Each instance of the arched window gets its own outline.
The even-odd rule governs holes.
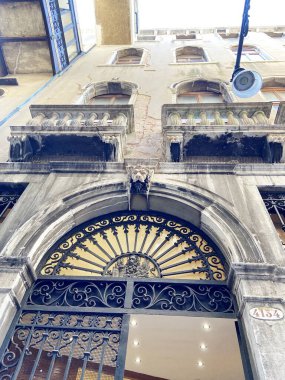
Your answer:
[[[250,45],[244,45],[242,51],[241,57],[241,61],[253,61],[268,60],[270,59],[268,55],[267,55],[262,51],[258,48],[254,46]],[[237,55],[238,47],[239,46],[235,46],[231,48],[231,49],[234,54]]]
[[[202,280],[216,280],[220,281],[226,279],[226,264],[217,248],[200,232],[196,228],[181,221],[162,214],[127,213],[100,219],[79,228],[62,241],[51,251],[50,256],[41,270],[41,275],[85,276],[95,275],[119,277],[160,278],[168,278]]]
[[[273,107],[272,111],[273,117],[276,115],[279,105],[281,101],[285,101],[285,78],[270,78],[263,81],[263,85],[261,91],[263,97],[265,101],[271,102],[273,103]]]
[[[150,211],[123,211],[94,219],[77,227],[57,242],[43,260],[37,279],[24,299],[11,331],[11,339],[5,341],[0,358],[0,377],[4,379],[56,379],[71,380],[104,379],[129,380],[176,379],[179,370],[181,379],[196,378],[204,363],[200,361],[199,344],[204,331],[213,329],[215,334],[210,343],[213,366],[208,368],[213,380],[221,379],[221,367],[226,378],[243,379],[244,375],[235,329],[236,312],[234,299],[227,285],[228,266],[221,252],[205,234],[193,225],[171,215]],[[203,339],[202,350],[208,348]],[[194,359],[189,361],[189,351]]]
[[[85,90],[78,102],[80,104],[108,105],[113,105],[128,104],[133,101],[131,98],[136,94],[137,88],[135,84],[128,82],[121,82],[112,81],[108,82],[100,82],[89,85]]]
[[[176,51],[176,63],[189,63],[200,62],[204,62],[208,61],[203,48],[190,46],[184,46],[186,47],[177,48]]]
[[[120,65],[130,65],[128,64],[134,65],[142,63],[143,53],[144,53],[144,49],[138,48],[126,48],[128,49],[123,49],[116,52],[116,55],[113,61],[113,64]]]
[[[285,85],[284,87],[282,86],[274,87],[264,86],[261,90],[263,96],[266,101],[270,101],[274,103],[274,105],[278,105],[280,102],[281,101],[285,101]]]
[[[26,296],[12,328],[10,341],[6,340],[0,357],[0,377],[10,379],[61,379],[65,380],[102,379],[132,380],[162,378],[176,378],[177,371],[181,372],[181,379],[189,378],[189,373],[196,378],[202,365],[198,361],[200,336],[197,332],[213,328],[215,336],[211,342],[213,365],[209,370],[213,379],[220,379],[220,368],[215,364],[222,354],[225,379],[230,373],[236,380],[244,377],[233,320],[236,316],[234,300],[226,283],[228,268],[223,256],[215,244],[196,227],[180,219],[162,213],[125,211],[97,218],[77,227],[58,242],[43,260],[38,278]],[[228,331],[227,340],[223,339],[224,331]],[[211,324],[204,320],[212,316]],[[189,351],[194,361],[189,361]],[[174,360],[164,360],[171,355]]]
[[[221,86],[219,83],[202,80],[196,80],[198,81],[182,82],[176,86],[176,92],[177,96],[175,101],[180,104],[195,103],[223,103],[224,99],[223,97],[224,93],[229,100],[229,97],[226,92],[225,87]],[[223,91],[223,95],[222,94],[221,90]]]

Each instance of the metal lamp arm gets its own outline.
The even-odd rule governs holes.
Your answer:
[[[247,36],[249,28],[249,14],[248,14],[250,7],[250,0],[245,0],[243,15],[242,20],[241,29],[239,37],[239,41],[238,48],[234,70],[231,81],[233,81],[233,79],[235,75],[240,69],[240,63],[243,45],[244,39]]]

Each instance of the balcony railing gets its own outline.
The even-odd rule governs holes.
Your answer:
[[[222,157],[239,162],[283,162],[283,145],[285,141],[285,131],[284,127],[285,117],[285,102],[280,104],[274,123],[272,123],[270,118],[272,103],[268,102],[260,103],[212,104],[168,104],[162,106],[162,123],[166,160],[176,162],[192,160],[202,162],[205,158],[209,162],[209,157],[220,162]]]
[[[96,106],[92,105],[33,105],[30,108],[32,118],[23,126],[11,126],[10,147],[10,161],[38,161],[42,162],[51,161],[69,160],[106,161],[122,161],[122,152],[125,141],[125,136],[133,130],[134,124],[133,105],[115,105],[111,106],[107,105]]]

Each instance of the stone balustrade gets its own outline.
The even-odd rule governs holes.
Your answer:
[[[102,105],[100,106],[88,105],[34,105],[30,107],[30,109],[32,118],[26,123],[26,127],[37,127],[38,130],[43,129],[47,130],[49,129],[54,130],[60,127],[63,131],[84,127],[92,128],[113,126],[114,127],[124,127],[127,134],[133,131],[134,126],[133,105]]]
[[[162,122],[165,157],[166,161],[180,162],[190,159],[206,156],[219,157],[226,156],[238,162],[241,157],[245,160],[260,160],[271,163],[285,162],[285,102],[280,104],[274,124],[269,121],[272,103],[261,103],[211,104],[179,104],[163,105],[162,110]]]
[[[218,104],[179,104],[163,105],[162,110],[162,123],[163,127],[168,126],[187,126],[191,127],[226,126],[237,126],[246,127],[253,126],[270,125],[269,117],[272,106],[271,103],[265,102],[267,103],[254,103]]]
[[[123,159],[123,150],[126,134],[133,130],[133,105],[111,106],[73,105],[69,106],[61,105],[33,105],[30,108],[32,118],[25,125],[17,126],[11,126],[11,135],[8,139],[10,142],[10,161],[22,162],[38,160],[40,162],[46,162],[52,160],[63,160],[114,161],[121,162]]]

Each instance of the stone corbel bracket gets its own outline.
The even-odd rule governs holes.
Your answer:
[[[275,119],[274,123],[278,125],[282,124],[283,126],[285,123],[285,100],[284,102],[280,102],[277,113]]]
[[[268,134],[267,136],[267,140],[269,144],[272,154],[273,155],[277,155],[280,161],[278,162],[284,163],[285,161],[285,133],[280,133],[278,134]]]
[[[154,174],[155,168],[154,166],[138,165],[133,166],[127,166],[126,170],[128,175],[128,193],[129,205],[129,209],[131,209],[131,197],[134,195],[141,195],[145,196],[148,204],[148,198],[152,179]]]
[[[183,160],[183,156],[184,136],[184,132],[175,131],[173,132],[165,133],[164,138],[166,161],[177,162],[182,162]]]

